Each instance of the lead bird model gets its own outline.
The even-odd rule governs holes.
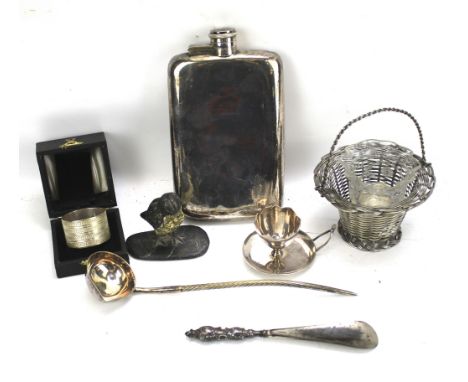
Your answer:
[[[206,253],[209,247],[210,242],[207,234],[202,228],[192,225],[185,225],[181,226],[185,218],[180,199],[175,193],[167,193],[152,201],[147,210],[139,214],[143,219],[153,226],[154,230],[135,234],[129,237],[126,242],[129,253],[132,257],[143,260],[176,260],[196,258]]]

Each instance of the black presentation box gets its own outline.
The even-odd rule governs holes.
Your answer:
[[[103,132],[92,134],[36,143],[36,153],[48,211],[51,222],[55,267],[58,278],[86,273],[86,268],[82,263],[88,256],[97,251],[110,251],[118,254],[128,261],[128,256],[118,208],[116,200],[106,140]],[[66,244],[60,217],[70,211],[87,207],[102,207],[107,208],[107,214],[111,236],[110,240],[98,246],[81,249],[69,248]]]

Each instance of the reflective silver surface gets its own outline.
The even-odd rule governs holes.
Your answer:
[[[368,251],[378,251],[396,246],[402,236],[401,223],[409,210],[425,202],[432,193],[435,185],[435,178],[432,165],[426,161],[424,142],[421,127],[413,115],[403,109],[393,108],[381,108],[361,115],[348,122],[337,135],[328,154],[323,157],[315,169],[314,178],[317,191],[339,210],[340,217],[338,230],[344,240],[353,246]],[[405,115],[414,123],[419,136],[421,157],[404,147],[392,142],[373,139],[335,149],[341,137],[349,127],[362,120],[384,112],[393,112]]]
[[[85,208],[73,211],[63,215],[61,221],[67,246],[71,248],[86,248],[99,245],[109,240],[111,236],[109,225],[107,217],[107,213],[105,208],[99,208],[94,207],[90,208]]]
[[[175,188],[183,203],[184,213],[189,217],[203,219],[230,219],[254,216],[263,206],[270,204],[281,204],[283,185],[283,118],[282,65],[279,56],[272,52],[256,50],[238,50],[236,42],[236,32],[234,28],[221,28],[210,31],[211,44],[190,46],[188,52],[174,57],[169,64],[169,91],[173,161],[173,169]]]
[[[273,254],[272,250],[266,242],[255,232],[251,233],[246,239],[243,246],[243,255],[247,263],[255,269],[265,273],[276,274],[287,274],[297,272],[305,268],[310,265],[315,257],[317,251],[313,241],[306,233],[299,231],[298,234],[285,245],[278,254]]]
[[[93,189],[94,193],[98,194],[100,193],[107,192],[109,188],[108,187],[105,165],[103,154],[101,147],[96,147],[91,150],[90,161],[91,159],[91,166],[93,185]]]
[[[374,329],[368,323],[361,321],[355,321],[348,324],[340,324],[329,326],[318,326],[296,327],[265,330],[258,330],[246,329],[238,327],[226,328],[208,326],[204,326],[197,329],[191,329],[185,333],[187,337],[197,339],[205,342],[227,340],[241,340],[254,337],[280,337],[291,338],[309,341],[332,343],[356,348],[367,349],[372,349],[378,346],[378,337]]]
[[[256,215],[255,222],[256,232],[251,233],[244,242],[243,249],[243,254],[247,263],[255,269],[265,273],[276,274],[284,274],[293,273],[302,270],[311,264],[317,251],[328,243],[335,228],[335,226],[313,239],[304,232],[299,230],[301,220],[291,208],[275,206],[269,206],[264,208]],[[317,248],[313,241],[326,234],[330,234],[326,242]]]
[[[119,256],[111,252],[100,251],[94,253],[87,259],[86,264],[87,268],[86,277],[90,289],[104,302],[108,302],[124,298],[134,292],[135,288],[135,277],[131,268],[127,262]]]
[[[299,231],[301,220],[291,208],[275,206],[267,206],[258,213],[255,218],[255,225],[257,233],[274,248],[280,248],[284,247],[284,243],[296,235]]]
[[[354,292],[318,284],[291,280],[272,280],[268,279],[219,282],[187,285],[181,285],[157,287],[145,288],[135,286],[135,276],[129,264],[119,256],[111,252],[100,251],[94,253],[87,259],[86,264],[87,269],[86,276],[88,284],[101,300],[105,302],[109,302],[127,297],[134,292],[147,293],[167,293],[229,288],[259,286],[283,286],[322,291],[344,295],[352,296],[356,295]]]

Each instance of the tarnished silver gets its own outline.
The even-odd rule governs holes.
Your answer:
[[[230,288],[256,286],[283,286],[300,288],[353,296],[357,294],[353,292],[323,285],[291,280],[249,280],[207,283],[201,284],[168,286],[147,288],[135,287],[135,276],[129,264],[119,256],[111,252],[99,251],[91,255],[86,261],[86,279],[91,290],[98,296],[101,301],[108,302],[128,297],[133,293],[167,293]]]
[[[61,220],[67,246],[71,248],[86,248],[99,245],[109,240],[111,236],[107,216],[106,208],[101,208],[91,207],[72,211],[62,216]]]
[[[331,326],[314,326],[283,328],[279,329],[259,330],[246,329],[238,327],[226,328],[208,326],[204,326],[197,329],[191,329],[185,333],[187,337],[207,342],[226,340],[241,340],[254,337],[283,337],[310,341],[331,343],[341,345],[357,348],[368,349],[374,349],[378,344],[378,337],[374,329],[368,323],[361,321],[355,321],[348,324],[339,324]]]
[[[103,193],[108,191],[109,188],[108,185],[105,164],[104,159],[103,152],[101,147],[94,147],[91,151],[90,155],[92,176],[93,190],[95,194]]]
[[[392,247],[401,240],[401,224],[407,211],[426,201],[434,189],[435,179],[433,168],[426,160],[422,131],[416,119],[405,110],[394,108],[381,108],[357,117],[343,127],[336,138],[328,154],[323,157],[315,169],[315,185],[319,193],[339,209],[340,216],[338,230],[345,241],[360,249],[371,251],[376,251]],[[416,126],[419,135],[421,150],[421,156],[416,155],[410,150],[392,142],[376,140],[368,140],[335,149],[342,134],[353,124],[363,119],[382,112],[395,112],[403,114],[410,118]]]
[[[59,195],[57,177],[55,158],[55,156],[51,155],[44,155],[44,161],[46,172],[47,180],[50,192],[51,198],[53,200],[59,200]]]
[[[239,50],[236,41],[236,29],[227,27],[215,29],[210,32],[210,44],[189,46],[188,52],[174,57],[169,64],[169,96],[173,161],[174,188],[182,200],[184,213],[189,217],[201,219],[230,219],[252,217],[264,206],[270,204],[281,204],[283,187],[283,99],[281,58],[275,53],[261,50]]]
[[[315,256],[317,251],[327,244],[335,230],[335,226],[319,235],[313,239],[304,232],[299,229],[301,221],[294,211],[290,208],[275,206],[267,206],[260,211],[256,216],[255,221],[256,232],[251,233],[244,242],[243,249],[243,254],[245,259],[248,264],[257,270],[267,273],[274,274],[285,274],[297,272],[305,268],[311,264]],[[329,236],[325,243],[317,247],[313,241],[329,233]]]

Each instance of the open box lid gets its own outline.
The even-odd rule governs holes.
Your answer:
[[[112,207],[117,206],[105,134],[101,132],[92,134],[36,143],[36,153],[49,215],[50,218],[57,218],[70,211],[77,209],[96,206],[101,207]]]

